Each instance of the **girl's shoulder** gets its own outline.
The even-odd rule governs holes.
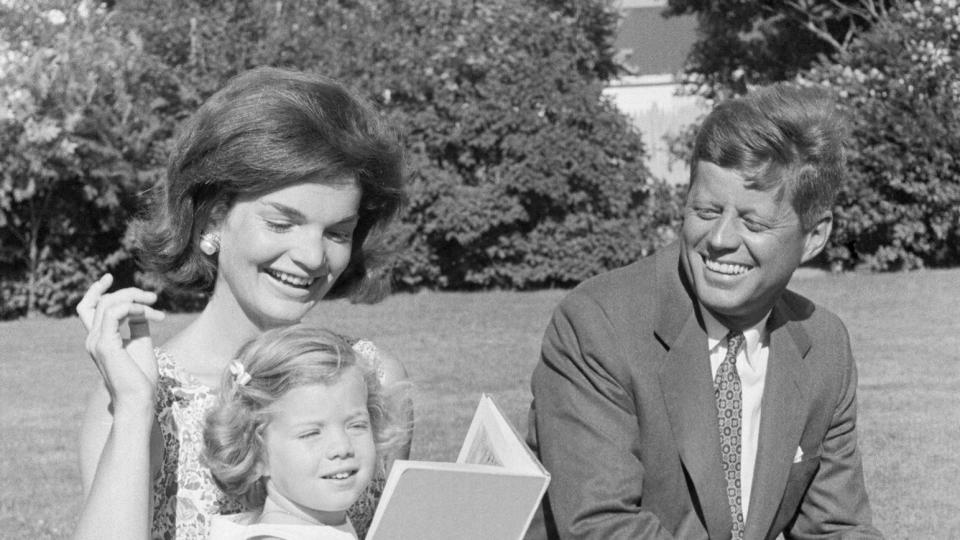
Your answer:
[[[357,535],[349,521],[340,526],[279,524],[270,524],[256,523],[257,512],[247,512],[242,514],[222,515],[214,516],[211,521],[209,540],[230,540],[260,538],[282,538],[290,540],[355,540]]]

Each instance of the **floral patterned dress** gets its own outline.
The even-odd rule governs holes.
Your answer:
[[[250,510],[217,487],[208,468],[201,464],[203,445],[203,427],[206,414],[215,403],[216,395],[214,391],[180,368],[173,357],[158,347],[156,353],[159,375],[156,404],[156,412],[162,440],[162,461],[153,483],[152,503],[153,509],[152,538],[158,540],[202,540],[208,537],[211,515],[230,514]],[[362,539],[371,520],[385,480],[381,476],[373,481],[365,494],[347,513]],[[361,340],[353,343],[354,351],[376,367],[381,380],[383,373],[378,351],[372,342]]]

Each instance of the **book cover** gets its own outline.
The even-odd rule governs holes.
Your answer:
[[[394,462],[367,536],[367,540],[451,540],[509,540],[522,539],[551,478],[490,396],[483,395],[473,417],[456,463],[400,460]]]

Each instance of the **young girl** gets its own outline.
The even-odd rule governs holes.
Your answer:
[[[346,512],[365,492],[369,481],[383,468],[376,455],[403,442],[408,431],[399,412],[402,386],[384,391],[373,368],[357,357],[340,336],[302,324],[266,332],[245,347],[224,376],[218,401],[206,419],[204,460],[222,489],[256,511],[213,517],[210,540],[234,540],[265,536],[287,539],[344,540],[357,538]]]
[[[262,67],[239,75],[212,96],[185,125],[173,150],[166,177],[158,187],[149,215],[134,228],[142,264],[176,289],[210,291],[209,301],[197,318],[154,352],[146,323],[164,317],[151,307],[157,295],[132,287],[107,294],[113,279],[108,275],[92,285],[76,309],[89,333],[86,346],[106,384],[92,394],[81,430],[81,472],[87,496],[75,536],[79,538],[205,538],[210,515],[244,511],[244,503],[218,489],[200,460],[203,419],[214,401],[213,389],[242,344],[269,329],[297,324],[323,297],[363,298],[378,267],[374,240],[403,204],[401,157],[396,139],[379,125],[374,114],[335,82],[318,76]],[[370,358],[386,384],[406,377],[402,366],[362,340],[353,347]],[[354,509],[354,523],[360,530],[372,516],[372,507]],[[125,345],[119,331],[128,322],[131,341]]]

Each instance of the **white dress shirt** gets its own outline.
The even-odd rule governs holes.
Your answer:
[[[736,360],[736,367],[741,381],[742,399],[742,439],[741,468],[741,490],[743,514],[746,522],[749,505],[758,444],[761,415],[761,402],[763,394],[769,353],[768,336],[766,325],[769,314],[758,323],[744,330],[745,344],[738,353]],[[706,328],[712,377],[714,381],[717,372],[726,355],[726,335],[731,331],[718,322],[701,304],[701,310]]]

